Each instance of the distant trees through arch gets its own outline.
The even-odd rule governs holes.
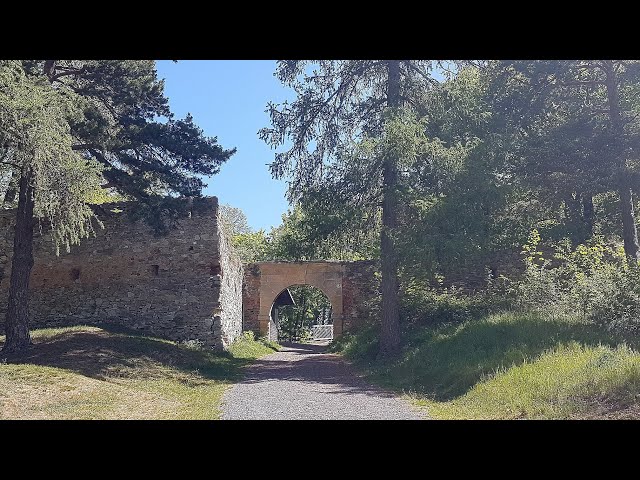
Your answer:
[[[292,285],[280,293],[274,301],[271,311],[271,320],[275,323],[279,341],[304,341],[312,338],[312,329],[314,325],[332,325],[332,308],[330,300],[319,288],[309,285]]]

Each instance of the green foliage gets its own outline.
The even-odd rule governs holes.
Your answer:
[[[231,242],[235,251],[244,263],[263,261],[268,259],[271,248],[270,239],[263,230],[253,231],[249,225],[246,216],[243,211],[239,208],[228,205],[221,205],[219,215],[220,220],[223,230]]]
[[[514,284],[514,289],[510,292],[516,305],[523,309],[530,309],[544,312],[548,315],[560,315],[577,314],[586,320],[605,325],[615,330],[637,332],[640,328],[640,267],[638,263],[627,259],[621,246],[616,247],[605,244],[601,237],[595,237],[585,244],[578,245],[573,251],[566,243],[557,245],[553,258],[545,260],[538,248],[540,238],[535,230],[523,250],[526,269],[522,278]]]
[[[311,338],[311,326],[315,324],[331,324],[331,303],[324,293],[316,287],[305,285],[298,285],[289,287],[289,291],[294,301],[294,305],[285,305],[278,308],[278,320],[277,325],[279,340],[296,341],[304,341]]]
[[[331,352],[342,353],[348,358],[357,362],[359,365],[364,366],[374,361],[379,350],[379,334],[377,325],[370,323],[366,324],[356,331],[343,332],[343,334],[332,341],[328,349]]]
[[[406,335],[402,351],[396,358],[380,360],[377,356],[377,335],[375,326],[370,326],[354,334],[346,334],[333,342],[332,349],[343,353],[367,373],[369,378],[389,388],[410,393],[417,403],[427,407],[429,415],[439,418],[566,418],[570,416],[596,414],[600,407],[599,402],[608,402],[611,409],[623,409],[638,402],[635,397],[640,386],[640,360],[637,338],[620,335],[574,317],[566,316],[551,318],[537,313],[512,313],[495,314],[453,325],[441,325],[416,328]]]
[[[271,250],[270,238],[265,233],[263,229],[255,232],[244,233],[238,234],[232,237],[232,244],[240,257],[244,263],[258,262],[268,260],[270,257],[269,253]]]
[[[238,235],[251,233],[251,229],[248,223],[247,217],[241,209],[230,205],[222,204],[219,209],[219,217],[223,228],[226,234],[232,238]]]
[[[242,359],[252,359],[272,353],[279,350],[279,345],[274,342],[267,341],[261,338],[256,340],[254,336],[253,332],[243,332],[239,338],[232,343],[228,350],[231,355],[235,358]]]
[[[269,103],[268,110],[271,125],[258,131],[260,138],[274,148],[284,145],[288,139],[287,149],[276,153],[270,168],[274,178],[290,177],[289,198],[296,199],[308,190],[320,187],[327,181],[336,180],[334,171],[327,167],[331,165],[339,166],[343,154],[352,152],[353,143],[365,137],[377,138],[385,124],[384,112],[387,107],[388,79],[388,66],[386,61],[362,60],[330,60],[310,61],[291,60],[279,62],[275,75],[282,83],[295,91],[296,97],[293,102],[280,105]],[[430,75],[436,61],[403,61],[401,81],[404,92],[411,97],[419,96],[435,82]],[[368,175],[359,179],[359,185],[344,184],[345,187],[358,187],[363,184],[376,188],[381,176],[380,163],[365,165]],[[366,195],[365,189],[356,188],[348,190],[354,197]],[[353,173],[350,168],[343,173]]]
[[[352,208],[347,205],[339,206],[335,204],[336,194],[332,194],[329,188],[310,192],[282,217],[282,224],[271,231],[268,255],[270,259],[283,260],[310,260],[321,259],[354,260],[368,259],[377,256],[380,216],[368,220],[367,214],[358,208]],[[366,222],[370,228],[365,230],[360,226]],[[349,225],[354,228],[344,228]]]
[[[79,115],[77,106],[78,98],[71,93],[54,89],[43,77],[27,77],[17,61],[2,61],[0,65],[0,139],[5,161],[13,166],[15,172],[31,172],[36,186],[34,216],[47,222],[57,253],[62,245],[69,251],[70,245],[79,243],[80,239],[89,236],[93,231],[92,220],[96,218],[86,202],[93,192],[100,189],[103,169],[97,162],[82,156],[73,149],[74,140],[70,128],[70,122]]]
[[[486,292],[474,295],[467,294],[455,288],[435,289],[417,281],[404,286],[401,307],[401,316],[406,325],[427,325],[453,323],[460,323],[465,321],[479,318],[498,309],[500,302],[493,296]]]
[[[236,150],[223,150],[215,137],[206,137],[189,114],[183,119],[174,119],[163,92],[164,82],[158,79],[154,61],[126,60],[108,60],[70,61],[56,60],[50,66],[49,78],[57,88],[72,90],[82,99],[83,114],[70,126],[79,152],[105,165],[104,178],[121,193],[137,199],[144,199],[151,195],[163,195],[175,193],[187,196],[198,196],[205,185],[199,176],[216,174],[221,166]],[[47,67],[43,62],[25,62],[25,70],[37,74]]]

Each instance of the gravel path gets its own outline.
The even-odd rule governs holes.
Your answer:
[[[323,353],[326,345],[294,344],[284,347],[282,351],[264,357],[248,367],[245,379],[224,393],[222,419],[414,419],[425,418],[403,400],[389,393],[370,385],[360,378],[346,362],[336,355]]]

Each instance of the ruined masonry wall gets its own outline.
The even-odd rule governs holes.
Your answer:
[[[261,276],[260,265],[256,263],[245,265],[243,288],[243,295],[242,299],[243,305],[243,330],[250,331],[260,334],[260,327],[258,319],[260,311],[261,300],[260,296]]]
[[[342,283],[343,297],[343,327],[344,331],[353,330],[369,322],[374,321],[381,297],[380,286],[380,281],[375,275],[377,265],[375,261],[366,261],[344,262],[345,269]]]
[[[227,346],[240,334],[242,321],[241,298],[242,267],[218,226],[218,200],[214,197],[194,200],[198,207],[186,213],[166,236],[155,236],[152,229],[141,221],[132,222],[126,212],[135,207],[135,203],[105,204],[98,215],[105,225],[104,229],[96,228],[96,238],[84,239],[68,253],[63,251],[56,257],[49,235],[37,233],[35,241],[35,262],[31,279],[30,319],[32,328],[80,324],[113,323],[177,341],[198,340],[209,346],[220,349]],[[0,212],[0,320],[5,318],[13,238],[13,212]]]
[[[278,334],[270,317],[271,307],[276,298],[284,289],[293,285],[310,285],[320,289],[328,298],[331,303],[333,311],[334,336],[338,336],[344,332],[357,328],[363,324],[374,320],[379,293],[378,281],[375,275],[376,265],[375,261],[310,261],[298,262],[278,261],[274,262],[260,262],[246,265],[244,275],[243,295],[244,311],[244,330],[249,330],[272,339]]]
[[[242,333],[242,296],[243,266],[239,257],[235,254],[227,236],[223,232],[223,228],[218,228],[218,241],[221,269],[221,274],[215,278],[220,282],[219,293],[219,302],[221,310],[219,315],[214,315],[214,322],[213,327],[214,337],[218,343],[215,345],[219,348],[226,348]]]

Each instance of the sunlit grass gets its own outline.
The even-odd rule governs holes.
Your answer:
[[[260,342],[245,338],[234,344],[228,353],[218,353],[148,336],[141,336],[131,332],[109,331],[100,328],[80,326],[38,330],[33,332],[34,347],[27,353],[0,365],[0,418],[25,419],[214,419],[220,416],[220,400],[226,388],[241,375],[241,368],[252,360],[268,353],[273,353],[274,349]]]
[[[377,341],[374,332],[368,331],[341,340],[336,347],[362,367],[371,379],[388,387],[408,394],[418,405],[425,407],[433,418],[562,418],[610,416],[625,411],[632,417],[638,411],[640,391],[640,360],[635,339],[625,339],[574,318],[547,318],[534,314],[504,313],[457,325],[419,329],[408,335],[402,354],[392,361],[378,362],[375,356]]]
[[[587,347],[575,343],[546,352],[534,360],[521,365],[503,369],[490,378],[479,382],[466,394],[449,402],[440,402],[421,399],[417,403],[428,408],[431,415],[437,418],[465,418],[498,419],[502,418],[561,419],[589,415],[593,410],[604,409],[622,410],[637,404],[637,397],[640,392],[640,355],[624,346],[613,349],[605,346]]]

